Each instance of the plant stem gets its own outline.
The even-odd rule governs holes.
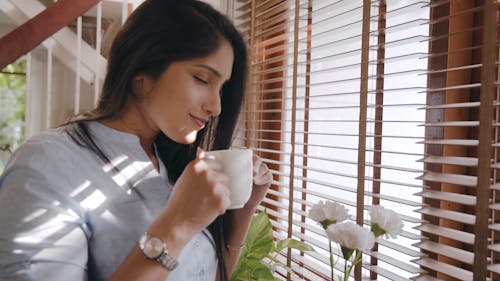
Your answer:
[[[330,258],[331,274],[331,281],[334,281],[334,261],[332,249],[332,242],[333,241],[329,240],[329,246]]]
[[[271,252],[267,256],[267,258],[270,260],[266,263],[269,265],[270,265],[274,262],[276,264],[283,264],[277,260],[277,257],[279,253],[277,252],[276,251],[273,257]]]
[[[344,281],[348,281],[348,280],[350,273],[350,268],[348,272],[347,267],[348,260],[346,258],[344,265]]]
[[[348,279],[352,270],[356,264],[360,262],[361,258],[361,251],[357,250],[356,249],[356,254],[354,258],[354,259],[349,267],[348,271],[346,272],[345,270],[344,275],[344,281],[348,281]],[[345,268],[347,265],[347,261],[346,259]]]

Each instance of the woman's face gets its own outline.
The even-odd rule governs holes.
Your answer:
[[[187,144],[194,142],[198,131],[204,127],[210,118],[218,116],[221,111],[220,91],[224,83],[230,79],[234,57],[232,46],[224,39],[215,52],[206,57],[174,62],[170,64],[157,80],[145,79],[143,88],[146,92],[139,101],[139,107],[148,126],[153,130],[157,132],[161,131],[175,142]]]

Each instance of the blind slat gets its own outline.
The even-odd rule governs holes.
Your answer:
[[[390,279],[388,280],[401,281],[405,281],[409,280],[405,277],[395,274],[393,271],[387,270],[380,266],[377,266],[371,265],[367,263],[363,263],[363,267],[384,277]]]
[[[418,259],[413,262],[420,265],[445,274],[452,277],[456,278],[460,280],[468,281],[472,281],[472,272],[463,269],[449,264],[432,259],[428,258],[424,258],[422,259]]]
[[[433,208],[434,207],[426,207],[416,211],[423,214],[431,216],[438,218],[441,218],[448,219],[467,224],[472,225],[475,223],[475,216],[467,214],[449,210]]]
[[[419,243],[414,244],[414,246],[424,250],[428,251],[452,258],[465,263],[469,264],[469,265],[473,263],[473,253],[450,246],[430,241],[424,241]]]
[[[414,207],[422,207],[422,203],[411,200],[406,199],[392,196],[384,194],[380,194],[368,192],[366,192],[366,195],[393,202],[409,206]]]
[[[479,121],[452,121],[448,122],[442,122],[428,123],[424,123],[424,126],[431,127],[458,127],[456,126],[463,127],[475,127],[479,126]]]
[[[460,185],[475,187],[477,183],[477,177],[473,176],[457,174],[452,174],[432,172],[427,172],[423,175],[418,177],[418,179],[442,183],[449,183],[453,184]]]
[[[424,158],[417,160],[420,162],[436,164],[448,164],[464,166],[476,167],[478,163],[478,162],[477,158],[469,157],[464,157],[442,156],[433,156],[431,155]]]
[[[475,197],[470,195],[460,194],[448,192],[444,192],[432,190],[427,189],[423,191],[416,194],[414,195],[419,195],[425,198],[440,200],[441,200],[468,205],[475,205],[476,203]]]
[[[433,140],[427,139],[429,140],[422,141],[418,143],[424,144],[428,144],[433,145],[431,144],[442,145],[452,145],[471,146],[476,146],[479,144],[478,140],[468,139],[439,139]]]
[[[423,232],[428,232],[428,233],[448,238],[453,239],[459,241],[463,243],[472,244],[474,243],[474,236],[473,234],[462,231],[444,227],[430,224],[423,224],[415,228]]]
[[[425,256],[425,254],[410,248],[388,240],[382,239],[376,240],[379,244],[387,247],[412,257],[420,257]]]
[[[404,269],[405,271],[413,273],[413,274],[424,273],[425,271],[414,265],[409,264],[401,260],[388,255],[385,255],[378,252],[372,252],[370,255],[390,264],[398,268]]]
[[[428,110],[433,109],[441,109],[460,108],[464,108],[479,107],[480,103],[478,102],[467,102],[463,103],[451,103],[435,105],[430,105],[419,109],[424,109]]]

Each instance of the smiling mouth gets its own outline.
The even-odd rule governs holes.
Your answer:
[[[194,121],[200,128],[200,130],[203,129],[208,121],[208,120],[191,115],[190,115],[191,117]]]

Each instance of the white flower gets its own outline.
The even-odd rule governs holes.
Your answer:
[[[372,231],[377,228],[374,224],[378,225],[378,228],[382,231],[373,231],[377,237],[383,234],[387,237],[391,236],[392,238],[396,238],[396,236],[402,232],[403,223],[400,217],[397,213],[392,210],[386,209],[380,205],[376,205],[371,207],[370,214],[372,226]]]
[[[329,239],[334,242],[338,243],[342,246],[351,249],[355,249],[363,251],[372,248],[375,242],[375,237],[373,233],[367,229],[360,226],[350,221],[345,223],[330,225],[326,231]]]
[[[321,224],[326,230],[327,225],[338,223],[343,221],[349,218],[348,210],[342,205],[338,203],[329,201],[320,201],[311,208],[309,212],[309,217],[315,221]]]

